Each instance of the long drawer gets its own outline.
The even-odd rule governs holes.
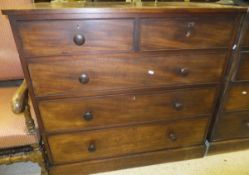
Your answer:
[[[227,97],[224,108],[225,111],[233,111],[248,110],[249,108],[249,83],[243,83],[238,84],[234,84],[230,86]]]
[[[214,138],[216,140],[237,139],[235,138],[249,137],[249,111],[244,111],[246,112],[236,112],[225,114],[223,114],[220,118],[219,122],[216,127]]]
[[[197,119],[181,120],[177,122],[167,123],[160,122],[160,123],[141,125],[126,127],[108,129],[74,133],[70,134],[54,135],[48,137],[48,141],[52,155],[53,163],[56,164],[71,162],[83,161],[124,155],[128,154],[139,153],[156,150],[160,150],[168,148],[184,147],[184,146],[200,144],[204,142],[206,127],[208,122],[208,118],[201,118]]]
[[[157,53],[145,54],[127,54],[105,55],[71,56],[73,57],[52,57],[42,61],[29,64],[29,69],[32,82],[36,96],[57,95],[66,94],[76,94],[87,95],[95,93],[100,93],[104,91],[118,91],[126,89],[139,89],[151,87],[157,87],[179,85],[187,85],[209,83],[216,83],[220,81],[225,61],[225,52],[221,51],[222,52],[199,52],[193,53],[187,52],[176,54],[177,53],[161,54]]]
[[[48,132],[64,130],[70,130],[98,128],[108,127],[118,125],[124,125],[136,123],[164,120],[172,120],[195,116],[202,115],[211,115],[214,104],[214,100],[216,92],[216,88],[199,88],[197,89],[186,89],[173,91],[159,92],[155,94],[125,95],[108,96],[88,98],[76,98],[45,101],[40,101],[39,106],[42,120],[46,131]]]
[[[231,43],[231,38],[234,26],[235,16],[225,15],[207,16],[198,14],[198,16],[192,14],[191,17],[185,18],[184,17],[178,18],[163,18],[159,19],[157,18],[145,19],[141,20],[141,50],[151,50],[184,49],[207,48],[224,47],[228,47],[229,43]]]
[[[19,34],[23,48],[23,52],[25,56],[30,57],[44,56],[65,55],[72,55],[79,54],[87,52],[97,52],[110,51],[114,52],[119,51],[128,51],[132,50],[133,46],[133,20],[127,19],[120,19],[116,20],[108,19],[94,20],[57,20],[35,21],[21,21],[17,23],[18,29]]]

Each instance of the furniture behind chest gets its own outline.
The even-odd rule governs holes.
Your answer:
[[[226,78],[230,71],[230,65],[241,22],[245,15],[246,8],[204,3],[93,3],[59,4],[38,4],[18,10],[4,10],[9,17],[33,103],[44,143],[49,165],[49,171],[51,175],[70,175],[86,174],[125,168],[200,157],[204,156],[206,149],[205,143],[209,128],[223,93]],[[236,84],[231,94],[239,99],[230,101],[229,109],[248,107],[248,99],[243,101],[241,91],[249,91],[247,85]],[[238,74],[240,79],[248,79],[248,65]],[[242,103],[234,104],[241,99]]]
[[[249,147],[249,81],[249,28],[248,29],[249,20],[248,15],[243,18],[241,25],[239,33],[238,31],[238,36],[234,46],[234,52],[231,57],[231,62],[230,69],[227,75],[223,90],[223,95],[221,95],[219,107],[217,108],[217,112],[214,118],[214,126],[210,133],[209,137],[210,143],[209,154],[212,154],[237,150],[248,149]]]

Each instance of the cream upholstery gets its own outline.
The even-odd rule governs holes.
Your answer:
[[[15,147],[34,144],[38,143],[38,139],[37,135],[31,135],[28,133],[27,128],[25,124],[25,118],[21,115],[25,115],[23,113],[19,114],[14,114],[11,109],[11,100],[17,88],[18,87],[0,87],[0,149],[7,148]],[[34,116],[34,113],[31,114]]]

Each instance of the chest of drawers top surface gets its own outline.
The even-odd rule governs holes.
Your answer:
[[[77,13],[75,14],[84,13],[104,13],[108,12],[123,13],[123,12],[127,13],[131,12],[140,13],[146,13],[151,12],[155,13],[168,12],[179,12],[181,11],[190,12],[190,11],[203,13],[204,12],[232,12],[237,11],[246,12],[248,7],[244,7],[233,5],[224,5],[217,3],[208,3],[188,2],[189,3],[182,2],[141,2],[136,3],[128,2],[81,2],[73,3],[75,2],[59,3],[39,3],[27,5],[19,8],[3,10],[4,13],[8,15],[13,15],[36,14],[56,14]]]

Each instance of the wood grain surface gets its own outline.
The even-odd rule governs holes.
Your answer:
[[[63,55],[67,55],[84,54],[85,52],[102,51],[128,51],[132,49],[133,35],[133,20],[126,19],[118,20],[107,19],[105,20],[99,20],[58,20],[36,21],[31,22],[27,21],[22,21],[17,24],[19,35],[21,39],[23,50],[24,55],[28,57],[46,56]],[[74,36],[78,34],[82,35],[85,39],[85,43],[79,46],[74,43]]]
[[[149,151],[188,146],[202,144],[204,141],[204,135],[207,125],[207,118],[198,118],[200,119],[180,120],[176,122],[167,123],[163,122],[152,124],[138,125],[134,126],[92,131],[86,132],[79,132],[71,134],[66,134],[49,136],[48,139],[49,145],[52,152],[53,160],[55,164],[73,162],[118,156],[129,154],[146,152]],[[89,152],[89,148],[90,144],[94,144],[96,148],[96,152]]]
[[[37,62],[29,64],[29,70],[36,96],[58,95],[69,94],[77,94],[88,95],[94,93],[108,91],[118,91],[128,89],[168,86],[179,85],[187,85],[207,83],[218,83],[220,80],[224,69],[225,59],[225,54],[221,52],[213,52],[209,53],[198,53],[194,54],[190,53],[166,54],[160,54],[156,53],[148,54],[127,54],[105,55],[86,55],[71,57],[52,57],[47,61]],[[82,84],[79,82],[79,78],[82,74],[86,74],[89,79],[89,83]]]
[[[249,112],[247,111],[243,111],[245,112],[236,112],[224,114],[220,117],[219,123],[217,125],[215,129],[214,140],[221,140],[236,139],[240,138],[249,137]]]
[[[153,93],[143,94],[108,96],[88,98],[74,98],[58,100],[42,101],[39,103],[39,107],[42,119],[46,132],[51,132],[73,130],[87,130],[95,128],[104,128],[114,126],[119,126],[145,122],[160,121],[173,120],[196,116],[211,115],[213,110],[216,92],[216,88],[202,88],[198,89],[188,89],[172,91],[168,91],[161,93],[151,94]],[[91,120],[88,120],[83,116],[90,112],[91,114]],[[175,106],[179,104],[179,107]]]
[[[182,17],[176,18],[147,19],[141,19],[141,50],[153,50],[176,49],[212,48],[229,47],[230,40],[233,30],[236,16],[220,16],[218,15],[214,17],[202,15],[195,15],[186,18]]]

